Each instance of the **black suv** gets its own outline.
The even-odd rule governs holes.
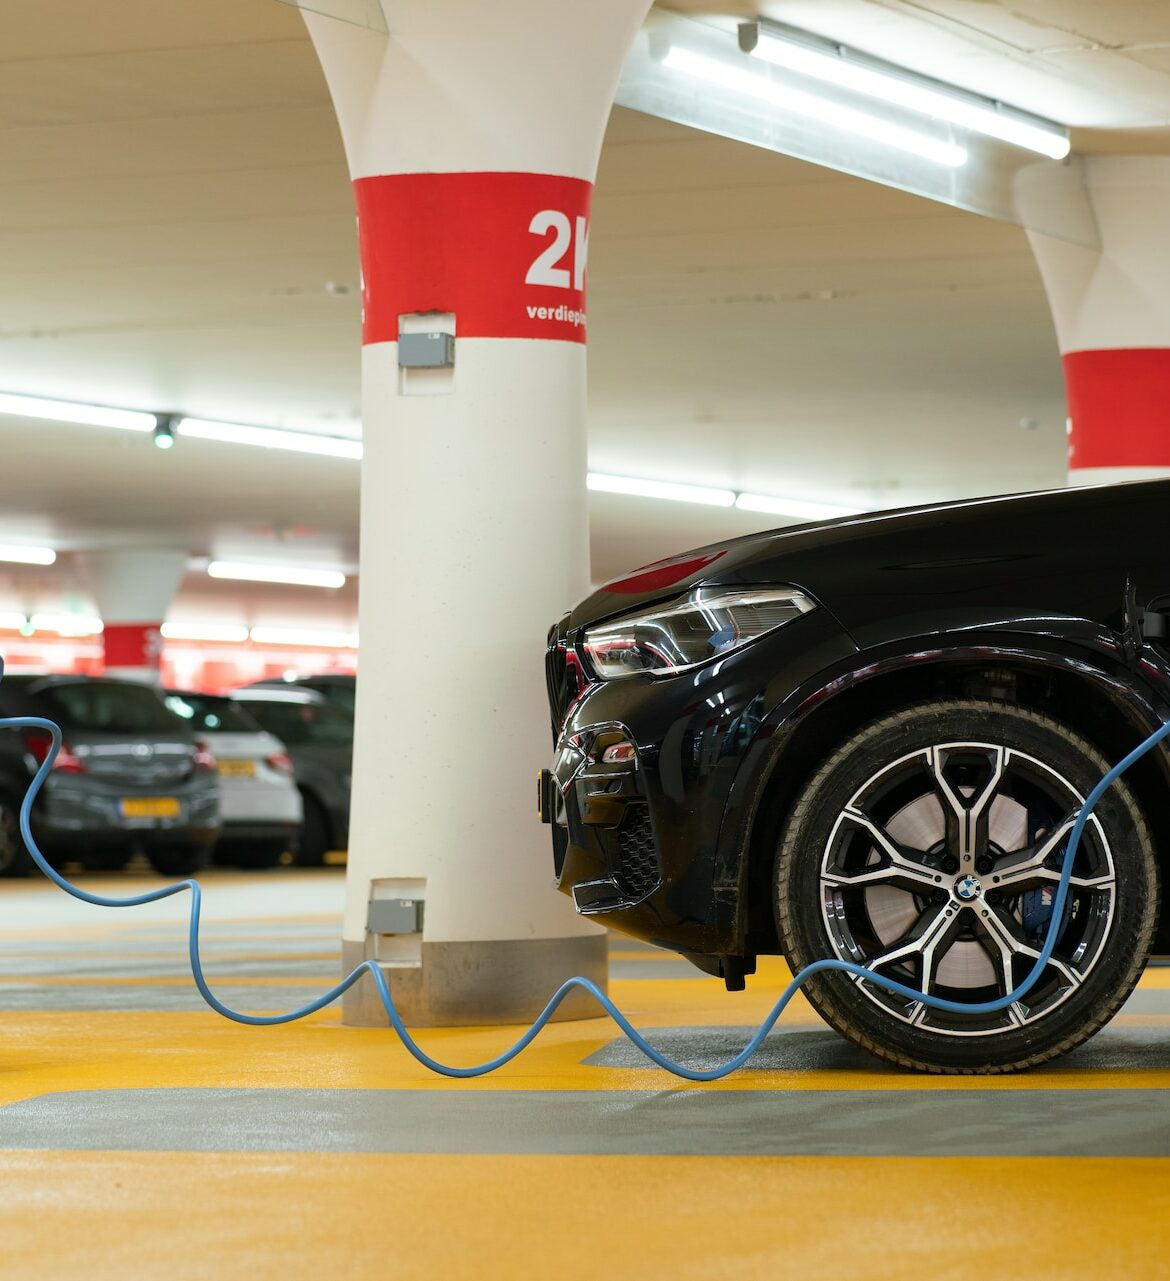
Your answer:
[[[825,956],[855,961],[923,992],[968,1004],[993,1000],[1012,990],[1033,965],[1049,926],[1055,885],[1074,814],[1103,773],[1170,715],[1170,589],[1170,480],[923,507],[765,533],[689,553],[605,585],[551,629],[546,668],[556,747],[553,770],[542,775],[541,815],[553,825],[555,875],[580,912],[684,955],[737,990],[762,954],[783,954],[794,970]],[[804,989],[824,1018],[857,1043],[891,1061],[929,1071],[1001,1071],[1040,1063],[1081,1043],[1113,1015],[1135,985],[1160,925],[1159,883],[1170,854],[1170,753],[1159,746],[1104,797],[1084,834],[1055,954],[1030,993],[998,1015],[945,1014],[840,973],[820,975]]]
[[[245,685],[242,689],[275,688],[310,690],[317,692],[329,703],[339,708],[352,719],[355,713],[356,691],[356,678],[353,674],[337,673],[321,673],[308,675],[297,675],[286,678],[270,678]]]
[[[137,683],[84,677],[13,675],[0,680],[0,717],[33,716],[55,721],[62,729],[63,745],[32,811],[34,836],[51,862],[79,861],[94,870],[114,870],[124,865],[137,848],[143,851],[160,875],[186,875],[203,867],[220,831],[219,794],[215,758],[197,741],[188,725],[166,707],[158,690]],[[20,836],[17,819],[24,793],[51,746],[47,730],[0,730],[0,875],[24,875],[35,868]]]

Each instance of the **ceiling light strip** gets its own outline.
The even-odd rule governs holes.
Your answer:
[[[191,417],[184,417],[84,403],[0,392],[0,415],[29,418],[71,424],[128,430],[154,434],[155,444],[165,449],[174,443],[176,436],[360,461],[363,446],[358,438],[257,426]]]
[[[362,456],[362,442],[356,439],[187,417],[183,417],[174,429],[179,438],[190,438],[353,460],[360,460]]]
[[[1068,155],[1071,147],[1066,130],[1056,123],[1018,111],[1001,103],[850,50],[794,28],[762,21],[740,25],[740,45],[753,57],[846,90],[1021,147],[1058,160]]]
[[[860,514],[867,509],[850,505],[829,503],[804,499],[704,487],[678,483],[589,472],[587,479],[588,488],[593,491],[641,497],[647,497],[719,507],[735,507],[744,511],[778,514],[813,520],[839,518]]]
[[[214,560],[207,565],[207,574],[212,578],[336,589],[342,587],[346,581],[346,575],[338,570],[270,564],[257,564]]]
[[[0,544],[0,561],[25,564],[47,566],[54,564],[57,558],[56,551],[52,548],[37,546],[29,546],[17,544]]]
[[[737,96],[762,101],[783,113],[803,116],[829,126],[903,151],[944,166],[955,168],[967,163],[968,154],[965,148],[893,123],[815,95],[773,81],[765,75],[746,73],[739,67],[673,45],[663,60],[664,67],[717,86]]]
[[[343,648],[356,649],[358,645],[358,634],[339,631],[320,631],[303,629],[257,626],[250,630],[250,640],[256,644],[289,646],[307,648]]]
[[[735,493],[731,490],[698,486],[689,484],[650,480],[590,472],[587,476],[587,486],[589,490],[685,502],[718,507],[732,507],[735,501]]]
[[[182,622],[164,622],[160,629],[164,640],[221,643],[242,643],[249,638],[249,628],[243,625],[190,623]]]
[[[74,402],[4,393],[0,393],[0,414],[68,423],[153,433],[157,423],[156,415],[152,413]]]

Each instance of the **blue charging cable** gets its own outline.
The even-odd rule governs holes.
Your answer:
[[[539,1034],[563,1000],[576,988],[589,994],[647,1058],[678,1077],[695,1082],[711,1082],[727,1076],[748,1062],[763,1042],[795,994],[814,975],[833,971],[846,973],[934,1009],[965,1015],[1001,1012],[1034,988],[1054,951],[1061,928],[1075,857],[1085,827],[1098,801],[1119,776],[1170,735],[1170,721],[1160,727],[1116,765],[1092,789],[1078,813],[1068,841],[1043,947],[1027,977],[1012,991],[992,1001],[965,1003],[935,997],[850,962],[830,958],[813,962],[794,976],[743,1050],[719,1067],[700,1071],[676,1062],[653,1047],[598,986],[584,977],[569,978],[557,989],[531,1027],[505,1052],[476,1066],[460,1067],[443,1064],[425,1052],[412,1037],[395,1007],[386,977],[375,962],[367,959],[335,986],[305,1006],[285,1014],[255,1015],[233,1011],[212,992],[203,973],[199,943],[202,891],[198,881],[187,879],[148,893],[125,898],[112,898],[93,894],[73,885],[50,865],[35,842],[31,828],[31,807],[54,762],[61,744],[61,731],[54,722],[39,717],[0,718],[0,728],[35,728],[50,732],[52,745],[29,786],[20,809],[20,832],[39,870],[62,889],[79,900],[99,907],[124,908],[148,904],[188,890],[192,896],[188,936],[189,960],[195,984],[208,1006],[227,1019],[250,1026],[278,1025],[298,1021],[330,1005],[368,972],[376,985],[392,1027],[410,1054],[428,1070],[452,1078],[473,1078],[494,1072],[518,1056]]]

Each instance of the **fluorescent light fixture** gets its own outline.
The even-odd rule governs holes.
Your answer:
[[[735,501],[735,494],[731,490],[660,481],[624,477],[590,472],[587,476],[587,487],[594,491],[631,495],[720,507],[731,507]]]
[[[165,640],[184,641],[200,641],[230,643],[242,643],[248,639],[249,629],[243,625],[186,623],[182,622],[164,622],[161,627],[161,632]]]
[[[735,505],[739,510],[790,516],[812,520],[823,520],[846,517],[861,514],[864,509],[854,507],[800,499],[750,493],[741,493],[737,496]]]
[[[131,430],[142,432],[153,432],[157,424],[156,414],[88,404],[0,393],[0,414],[68,423]]]
[[[97,635],[103,633],[104,627],[101,618],[75,615],[33,614],[29,620],[34,631],[53,631],[64,637],[79,637]]]
[[[311,648],[357,648],[357,634],[338,631],[313,630],[258,626],[251,629],[250,638],[254,643],[261,644],[300,646]]]
[[[362,444],[360,440],[348,438],[184,417],[179,421],[176,430],[179,437],[192,438],[355,460],[362,458]]]
[[[211,561],[207,567],[208,575],[215,578],[339,589],[346,583],[346,576],[341,571],[270,564],[254,564],[220,561]]]
[[[804,32],[763,22],[741,26],[741,44],[751,55],[769,63],[885,103],[890,104],[1013,144],[1055,159],[1063,159],[1071,151],[1067,131],[1055,123],[1007,108],[1001,103],[852,51]]]
[[[663,60],[663,65],[686,75],[715,85],[739,96],[764,101],[781,112],[805,116],[821,123],[921,157],[947,167],[959,167],[967,161],[968,153],[964,148],[771,80],[766,76],[748,72],[724,62],[673,45]]]
[[[28,626],[29,621],[25,615],[11,612],[2,612],[0,615],[0,629],[16,631],[21,631]]]
[[[0,544],[0,561],[47,566],[56,563],[56,552],[51,548],[10,544]]]

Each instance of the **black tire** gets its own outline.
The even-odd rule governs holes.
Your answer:
[[[19,805],[6,795],[0,794],[0,878],[11,878],[28,876],[36,870],[36,865],[25,846],[19,827]]]
[[[169,877],[184,877],[192,875],[202,870],[208,861],[209,849],[206,845],[194,846],[166,847],[148,850],[149,863],[160,876]]]
[[[321,802],[313,795],[307,792],[302,792],[303,804],[303,824],[298,852],[295,861],[297,866],[320,866],[324,861],[324,856],[332,847],[332,835],[328,816]]]
[[[1061,864],[1070,817],[1113,762],[1057,721],[1023,708],[969,699],[914,706],[863,728],[824,764],[802,791],[785,825],[774,868],[774,900],[782,948],[793,971],[825,956],[878,965],[883,975],[921,989],[964,1003],[994,1000],[1019,983],[1046,937],[1053,883]],[[1121,780],[1101,799],[1075,858],[1075,877],[1056,949],[1037,986],[1005,1012],[978,1016],[940,1013],[839,972],[818,975],[803,988],[812,1005],[843,1035],[881,1058],[922,1072],[1001,1073],[1039,1064],[1078,1046],[1108,1021],[1131,992],[1148,957],[1158,917],[1159,876],[1148,826],[1131,792]]]
[[[255,840],[257,841],[233,843],[221,856],[217,855],[216,861],[231,864],[246,870],[265,870],[278,866],[283,855],[289,846],[289,842],[282,840]]]

